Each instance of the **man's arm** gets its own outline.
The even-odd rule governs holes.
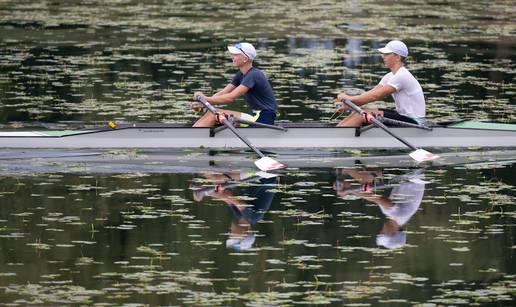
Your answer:
[[[249,89],[249,88],[243,85],[240,85],[237,87],[230,82],[225,88],[211,96],[205,96],[203,92],[198,91],[194,93],[194,100],[199,96],[203,96],[206,100],[212,104],[222,104],[231,103],[239,97],[245,94]],[[191,107],[193,108],[199,104],[193,103],[196,105]]]
[[[213,192],[208,195],[216,199],[220,200],[229,205],[233,205],[235,206],[241,211],[250,205],[248,205],[248,204],[237,196],[234,196],[231,191],[222,190],[224,191]]]
[[[232,90],[232,91],[224,93],[221,93],[227,88],[230,86],[234,86],[230,84],[230,85],[226,86],[226,88],[220,92],[210,97],[206,97],[206,100],[213,104],[222,104],[231,103],[233,102],[238,98],[246,93],[250,89],[244,85],[240,85]]]
[[[237,87],[231,83],[228,84],[228,85],[218,92],[213,95],[214,96],[216,96],[226,94],[231,92]]]
[[[389,85],[377,85],[376,87],[359,95],[353,96],[348,95],[344,93],[339,94],[337,98],[338,98],[338,104],[342,100],[349,100],[358,105],[363,105],[367,103],[379,100],[395,92],[396,90],[395,88]],[[341,109],[347,109],[347,106],[344,105]]]

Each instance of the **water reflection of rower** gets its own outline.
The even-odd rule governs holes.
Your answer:
[[[222,201],[228,204],[235,217],[232,222],[230,229],[230,234],[225,246],[233,248],[238,251],[251,248],[255,240],[255,236],[252,231],[252,226],[260,221],[271,206],[275,193],[271,189],[276,181],[276,177],[261,177],[253,173],[234,172],[236,173],[214,174],[206,174],[204,177],[220,183],[214,187],[198,189],[194,190],[193,195],[194,201],[201,202],[206,195]],[[234,190],[245,182],[254,183],[247,187],[240,189],[237,194]]]
[[[402,228],[415,213],[421,204],[424,194],[425,185],[423,169],[419,169],[408,174],[397,176],[391,179],[388,184],[383,184],[383,180],[380,171],[368,172],[356,169],[341,169],[339,173],[344,173],[349,175],[360,182],[360,188],[351,188],[350,181],[337,180],[334,184],[334,188],[339,196],[349,195],[353,195],[360,198],[365,199],[378,205],[382,212],[388,219],[384,224],[380,232],[376,238],[376,245],[391,249],[398,248],[404,246],[406,242],[406,233]],[[375,194],[373,190],[383,188],[389,188],[392,187],[389,197]]]

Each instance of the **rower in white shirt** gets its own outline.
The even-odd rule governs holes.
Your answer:
[[[402,41],[394,40],[388,43],[385,47],[378,49],[382,54],[385,67],[389,68],[390,72],[383,77],[377,86],[370,90],[354,97],[343,92],[339,94],[335,103],[336,107],[341,111],[348,110],[347,106],[340,101],[345,100],[349,100],[359,106],[375,101],[380,100],[391,94],[395,102],[395,109],[364,109],[369,115],[382,117],[414,124],[424,125],[425,116],[425,100],[422,89],[419,83],[411,73],[405,68],[404,63],[405,59],[408,55],[408,48]],[[368,122],[368,119],[357,113],[353,113],[339,122],[337,126],[346,127],[356,127]]]

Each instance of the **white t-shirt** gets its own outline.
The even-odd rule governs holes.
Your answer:
[[[392,200],[393,206],[388,208],[380,207],[382,211],[387,217],[396,221],[398,225],[402,226],[408,221],[417,210],[421,204],[424,194],[425,186],[425,182],[421,180],[423,174],[413,177],[412,181],[405,182],[393,188],[388,199]],[[418,180],[413,180],[417,178]]]
[[[425,101],[422,88],[419,83],[415,78],[405,67],[401,67],[394,75],[391,71],[382,78],[379,84],[391,86],[397,90],[392,94],[396,107],[396,111],[400,114],[417,120],[419,121],[425,118]]]

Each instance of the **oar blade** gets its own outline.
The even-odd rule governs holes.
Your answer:
[[[260,171],[255,173],[256,175],[263,179],[268,179],[273,178],[279,176],[278,174],[270,173],[262,171]]]
[[[269,157],[262,157],[261,159],[257,160],[254,162],[257,167],[262,171],[267,171],[281,169],[286,167],[286,165],[279,162]]]
[[[431,161],[439,158],[439,156],[431,153],[423,149],[417,149],[409,154],[411,158],[412,158],[418,162]]]

